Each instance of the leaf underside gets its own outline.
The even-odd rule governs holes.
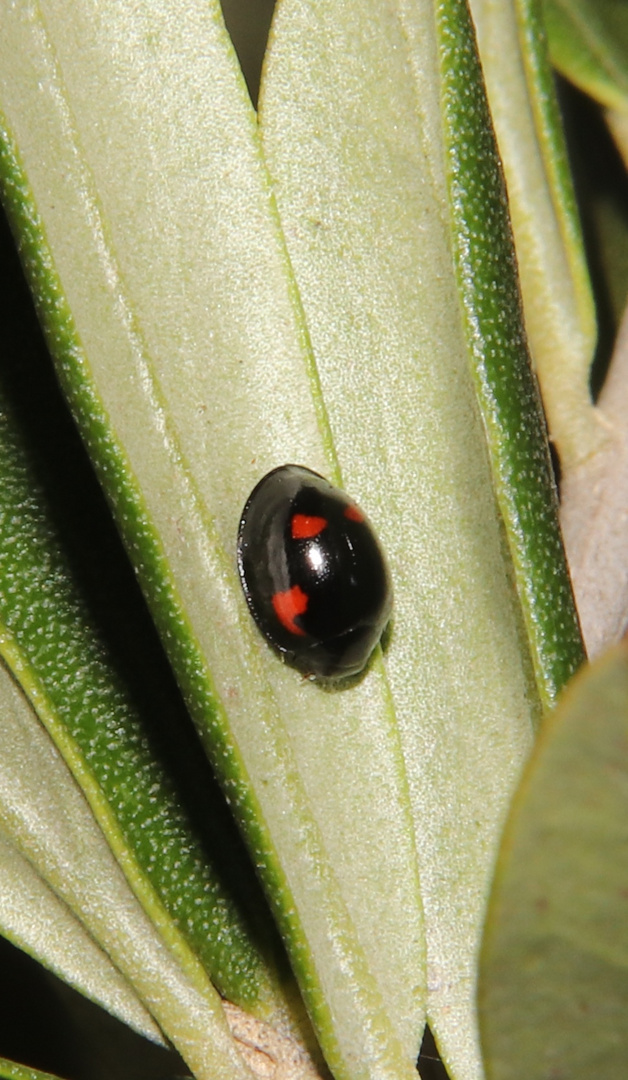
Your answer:
[[[413,1076],[430,982],[429,1016],[454,1080],[481,1076],[474,1001],[475,964],[494,855],[506,807],[542,711],[582,657],[558,534],[547,451],[520,327],[513,255],[468,18],[460,4],[415,3],[279,4],[262,87],[259,129],[215,4],[176,0],[127,6],[44,0],[7,16],[7,39],[0,47],[0,107],[5,115],[4,192],[62,384],[103,484],[193,716],[244,833],[272,903],[328,1061],[338,1079]],[[241,506],[263,472],[290,460],[341,480],[375,521],[395,577],[395,613],[384,651],[352,686],[324,689],[284,667],[258,636],[240,592],[233,548]],[[476,162],[461,153],[465,143],[482,149]]]

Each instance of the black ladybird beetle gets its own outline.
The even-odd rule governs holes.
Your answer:
[[[336,679],[356,674],[363,669],[391,614],[392,590],[388,566],[371,524],[353,500],[318,474],[305,467],[289,464],[273,469],[254,487],[241,516],[237,549],[239,573],[249,608],[262,633],[287,661],[307,675]]]

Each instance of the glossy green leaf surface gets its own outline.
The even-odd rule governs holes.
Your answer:
[[[622,646],[577,677],[544,727],[512,810],[504,838],[486,926],[480,994],[483,1041],[490,1080],[510,1080],[524,1075],[532,1080],[563,1076],[579,1080],[599,1075],[614,1080],[624,1076],[628,1054],[628,755],[628,655]]]
[[[278,5],[260,94],[260,123],[280,215],[313,343],[319,378],[346,484],[369,495],[394,569],[396,595],[395,619],[385,658],[406,758],[419,852],[428,946],[430,1023],[452,1076],[481,1074],[474,1015],[474,968],[492,862],[505,808],[540,712],[582,656],[555,520],[555,506],[536,397],[523,342],[512,256],[495,157],[464,7],[426,4],[304,3],[284,0]],[[503,521],[512,544],[512,563],[503,545]],[[519,607],[513,587],[513,564],[521,590]],[[529,630],[528,643],[522,630],[522,611]]]
[[[538,375],[551,435],[564,467],[589,455],[599,443],[603,434],[591,400],[588,377],[596,345],[595,314],[579,221],[545,35],[540,1],[526,0],[471,0],[471,9],[476,29],[489,101],[506,180],[522,290],[526,330],[534,365]]]
[[[75,917],[122,976],[118,988],[117,1012],[129,1010],[137,1018],[140,1001],[186,1060],[199,1080],[246,1080],[250,1076],[229,1033],[219,996],[202,972],[184,970],[161,939],[134,896],[88,806],[64,762],[24,696],[4,668],[0,668],[0,696],[2,751],[0,758],[0,832],[25,859]],[[89,950],[82,957],[74,956],[77,985],[96,996],[102,983],[90,969],[92,954]],[[32,911],[33,920],[45,917],[46,911]],[[40,932],[54,932],[53,926],[40,928]]]
[[[424,978],[422,923],[412,829],[401,756],[382,667],[376,661],[367,678],[341,693],[326,692],[287,670],[269,651],[249,619],[237,577],[234,546],[240,510],[254,481],[270,466],[292,459],[331,474],[328,436],[305,331],[256,138],[254,118],[216,7],[198,4],[80,5],[53,2],[11,12],[3,57],[2,105],[9,130],[4,187],[28,271],[69,398],[109,496],[194,715],[241,823],[269,892],[329,1060],[340,1076],[412,1076],[422,1031]]]
[[[562,74],[603,104],[623,112],[628,111],[628,11],[625,4],[616,0],[544,0],[544,14],[552,61]]]

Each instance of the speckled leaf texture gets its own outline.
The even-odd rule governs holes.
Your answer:
[[[5,1059],[0,1059],[0,1075],[3,1080],[57,1080],[57,1078],[48,1073],[44,1073],[39,1070],[29,1068]]]
[[[575,679],[543,730],[512,809],[505,835],[490,905],[482,959],[481,1006],[483,1040],[489,1080],[514,1080],[524,1075],[532,1080],[560,1077],[581,1080],[597,1075],[617,1080],[625,1076],[628,1053],[628,740],[628,654],[624,645],[612,651]]]
[[[543,17],[543,0],[471,0],[470,7],[477,33],[489,101],[505,175],[522,289],[526,328],[534,366],[538,375],[552,439],[564,469],[590,455],[603,439],[604,429],[592,403],[588,380],[597,338],[595,311],[553,74],[550,64]]]
[[[278,5],[257,118],[251,107],[216,3],[41,0],[10,9],[0,50],[0,103],[5,125],[4,193],[63,386],[116,517],[187,701],[269,895],[322,1046],[336,1080],[411,1080],[426,1012],[454,1080],[482,1076],[475,1010],[475,972],[486,899],[502,821],[541,716],[582,656],[556,521],[555,499],[538,399],[526,352],[505,199],[467,10],[463,3],[284,1]],[[236,578],[235,541],[240,511],[252,486],[268,469],[292,460],[340,481],[370,515],[390,556],[396,607],[383,650],[353,685],[322,688],[281,664],[253,626]]]
[[[102,971],[90,970],[91,953],[73,961],[80,987],[146,1032],[151,1032],[150,1014],[176,1045],[199,1080],[250,1080],[250,1075],[231,1038],[218,995],[202,972],[183,967],[163,940],[131,890],[83,796],[62,759],[19,688],[3,667],[0,671],[0,714],[2,718],[3,753],[0,758],[0,834],[25,858],[35,872],[48,885],[101,951]],[[31,918],[41,934],[54,933],[55,926],[42,924],[47,911],[34,904],[37,898],[27,894],[22,901],[31,905]],[[73,932],[67,943],[68,949],[80,947],[80,936]],[[53,949],[44,942],[44,956]]]
[[[293,983],[268,961],[278,946],[270,917],[261,912],[254,874],[198,744],[122,552],[103,500],[55,382],[40,336],[27,328],[29,309],[18,265],[6,259],[1,266],[8,282],[0,300],[3,349],[0,382],[0,653],[70,768],[129,883],[163,939],[191,978],[210,979],[230,1001],[286,1028],[300,1026],[290,1000],[299,998]],[[76,965],[82,949],[68,937],[72,914],[11,846],[10,837],[5,837],[0,886],[0,925],[2,932],[79,988],[120,1014],[117,997],[93,990],[95,976],[108,968],[84,930],[84,962]],[[6,724],[0,724],[0,750],[5,766],[11,759]],[[103,605],[109,602],[123,631],[116,640]],[[41,935],[47,917],[55,932]],[[155,1024],[145,1017],[150,1032],[159,1038]],[[31,901],[19,904],[20,886]],[[127,1020],[138,1026],[133,1011]],[[185,776],[183,791],[176,785]]]
[[[188,793],[185,803],[176,789],[177,765],[186,752],[198,754],[198,746],[187,727],[187,717],[137,603],[128,574],[106,565],[115,539],[104,508],[93,491],[91,479],[51,374],[43,366],[32,337],[16,338],[15,325],[6,308],[20,302],[16,289],[2,298],[4,349],[0,378],[0,655],[23,687],[74,774],[132,885],[175,948],[194,952],[223,993],[238,1004],[264,1012],[272,1010],[271,983],[242,912],[210,854],[243,863],[233,830],[218,844],[212,834],[224,831],[228,819],[211,791],[211,773],[188,768]],[[100,619],[99,592],[107,589],[125,629],[124,661]],[[245,871],[240,890],[245,893],[256,888],[252,874]],[[206,831],[200,830],[189,808],[208,818]],[[77,558],[77,535],[90,546],[83,559]],[[151,690],[137,690],[141,677],[151,680]],[[130,639],[144,634],[142,650]],[[67,471],[72,470],[73,484],[68,488]]]
[[[12,11],[6,23],[2,104],[13,141],[6,140],[5,192],[63,381],[132,553],[196,721],[243,827],[272,900],[328,1058],[340,1076],[413,1075],[422,1032],[424,983],[422,919],[411,820],[399,742],[381,663],[376,662],[368,678],[344,694],[326,693],[287,670],[272,656],[252,625],[237,580],[234,549],[239,513],[253,482],[270,466],[291,459],[334,474],[311,354],[255,134],[255,119],[217,10],[198,4],[76,6],[53,2]]]
[[[262,134],[286,237],[310,329],[323,393],[345,479],[352,489],[369,491],[396,574],[396,616],[386,660],[409,775],[420,860],[428,946],[428,1016],[452,1076],[482,1075],[474,1018],[474,974],[486,895],[503,815],[541,712],[583,656],[560,547],[546,447],[543,443],[537,393],[528,366],[502,185],[466,13],[463,5],[402,4],[311,4],[283,0],[277,11],[260,100]]]

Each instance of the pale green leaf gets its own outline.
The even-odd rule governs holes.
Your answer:
[[[1,66],[0,105],[6,117],[4,191],[62,380],[115,512],[197,723],[254,853],[336,1077],[413,1077],[424,1012],[423,933],[411,815],[413,811],[427,909],[430,1015],[453,1076],[481,1074],[474,1007],[475,963],[496,838],[536,721],[582,655],[561,552],[546,448],[523,341],[514,266],[496,158],[465,8],[460,4],[411,4],[281,6],[267,73],[262,122],[274,189],[266,174],[254,118],[215,4],[169,0],[159,5],[45,0],[9,12]],[[377,656],[363,680],[328,693],[283,667],[256,633],[239,592],[234,554],[238,515],[250,488],[266,469],[292,459],[339,478],[334,447],[346,482],[381,530],[395,577],[396,613],[383,667]],[[277,191],[286,250],[272,193]]]
[[[590,455],[605,436],[592,404],[588,379],[596,343],[596,320],[581,233],[552,74],[549,63],[539,0],[471,0],[471,9],[476,29],[493,122],[504,168],[522,288],[526,328],[532,356],[540,383],[551,436],[564,467]]]
[[[4,1080],[57,1080],[59,1079],[51,1074],[42,1072],[39,1070],[31,1068],[0,1057],[0,1077]]]
[[[20,690],[2,666],[0,670],[0,704],[2,715],[0,765],[0,833],[26,860],[76,918],[110,960],[191,1067],[198,1080],[245,1080],[250,1076],[231,1037],[218,995],[200,969],[191,979],[164,944],[131,891],[89,807],[67,767]],[[88,951],[82,958],[73,957],[77,985],[89,992],[97,984],[89,966],[92,956]],[[123,996],[120,1008],[129,1008]]]
[[[562,74],[601,103],[622,113],[628,112],[628,8],[621,0],[544,0],[544,14],[552,61]]]
[[[327,693],[284,668],[258,636],[241,595],[235,564],[235,538],[240,510],[254,481],[271,466],[292,459],[333,474],[328,435],[305,331],[258,144],[255,121],[215,4],[177,3],[126,5],[53,1],[12,9],[5,21],[0,95],[6,123],[5,194],[63,382],[112,503],[196,720],[246,834],[271,897],[327,1055],[339,1076],[413,1076],[423,1018],[423,938],[412,831],[401,758],[382,666],[376,661],[367,678],[341,693]]]
[[[373,510],[393,566],[396,592],[395,621],[385,657],[407,764],[417,836],[428,945],[428,1016],[447,1066],[455,1077],[481,1076],[474,1003],[475,964],[494,855],[508,801],[541,711],[582,656],[556,525],[555,507],[534,387],[530,379],[497,167],[470,39],[463,6],[425,3],[316,3],[281,0],[276,13],[260,96],[260,124],[278,207],[311,335],[321,386],[345,482]],[[502,542],[504,523],[512,546],[510,555]]]
[[[622,1080],[628,1058],[628,719],[628,654],[623,646],[610,653],[573,681],[554,715],[547,720],[517,796],[505,833],[487,921],[482,961],[481,1006],[483,1040],[490,1080],[540,1080],[561,1076],[582,1080],[601,1075],[607,1080]]]
[[[621,0],[544,0],[544,12],[552,60],[557,69],[577,86],[607,108],[608,123],[624,161],[628,163],[628,8]]]
[[[53,379],[27,336],[17,337],[11,311],[1,320],[4,345],[0,385],[0,653],[21,684],[77,780],[139,900],[181,961],[188,957],[193,971],[199,958],[223,996],[262,1015],[289,1011],[276,990],[281,977],[262,959],[242,911],[249,911],[258,898],[252,870],[242,867],[245,856],[238,845],[235,830],[217,796],[208,769],[195,769],[198,745],[151,631],[129,573],[108,565],[117,551],[116,537]],[[99,591],[106,590],[124,630],[124,660],[113,646],[98,605]],[[176,765],[187,770],[185,801],[175,790]],[[3,297],[3,309],[16,305],[16,291]],[[271,927],[265,926],[266,946],[270,952],[275,938]],[[76,534],[90,550],[77,558]],[[68,461],[73,469],[71,490],[67,484]],[[224,859],[229,858],[229,883],[225,882]],[[151,683],[139,693],[137,687],[142,677]],[[205,829],[198,827],[201,814],[209,818]],[[239,894],[234,896],[233,881],[239,882]],[[256,913],[260,933],[261,913]]]
[[[129,985],[107,956],[92,939],[84,926],[7,837],[0,836],[0,932],[15,945],[39,961],[70,985],[145,1036],[155,1041],[163,1041],[158,1028]]]

